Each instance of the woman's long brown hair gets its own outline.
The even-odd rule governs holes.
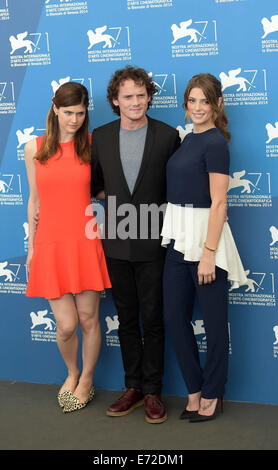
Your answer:
[[[191,90],[194,88],[200,88],[203,92],[213,109],[213,121],[215,125],[221,132],[228,142],[230,141],[231,135],[227,127],[228,123],[228,119],[224,109],[223,99],[221,87],[221,82],[217,78],[210,74],[199,74],[192,77],[188,84],[184,94],[184,106],[187,111],[187,104]],[[222,99],[220,105],[218,104],[220,96]],[[186,111],[186,119],[188,119],[188,114]]]
[[[86,110],[85,118],[83,123],[74,136],[74,143],[75,153],[82,162],[89,163],[91,159],[90,142],[89,144],[88,132],[89,120],[88,109],[89,101],[87,89],[82,84],[75,82],[67,82],[58,88],[52,100],[53,103],[48,113],[46,123],[46,130],[42,145],[34,157],[43,164],[59,150],[62,156],[62,149],[59,143],[59,127],[58,118],[54,112],[53,105],[57,108],[79,105],[80,104],[85,106]]]

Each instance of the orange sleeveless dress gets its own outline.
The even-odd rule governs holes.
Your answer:
[[[36,162],[36,180],[40,203],[39,216],[34,242],[34,251],[30,266],[26,295],[30,297],[44,297],[48,299],[58,298],[67,293],[79,293],[85,290],[101,291],[111,287],[101,240],[99,237],[93,238],[86,235],[86,226],[94,216],[85,216],[85,210],[91,203],[90,193],[91,177],[91,169],[90,164],[81,163],[74,151],[74,141],[60,143],[63,152],[61,157],[59,151],[44,164]],[[37,147],[39,150],[44,136],[37,138]]]

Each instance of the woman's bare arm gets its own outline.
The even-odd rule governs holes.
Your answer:
[[[216,173],[209,173],[210,193],[212,202],[209,217],[207,235],[205,245],[203,249],[203,253],[198,268],[198,276],[199,284],[207,283],[213,281],[215,278],[215,250],[217,249],[218,243],[223,227],[224,221],[226,220],[227,202],[227,194],[229,178],[227,175]]]
[[[29,268],[33,253],[33,247],[36,229],[37,222],[36,220],[38,215],[39,207],[39,197],[36,182],[36,169],[34,157],[37,151],[35,139],[30,141],[25,145],[24,154],[25,159],[25,163],[29,185],[29,197],[28,201],[27,212],[29,228],[29,233],[28,252],[26,264],[28,269]]]

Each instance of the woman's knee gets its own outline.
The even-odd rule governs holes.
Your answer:
[[[58,337],[64,341],[70,340],[75,333],[76,335],[78,324],[78,318],[74,301],[72,294],[64,294],[61,298],[57,299],[53,299],[49,301],[51,309],[54,315],[56,322],[56,329]]]
[[[99,324],[98,311],[94,311],[92,308],[91,310],[79,309],[78,311],[78,315],[80,326],[83,332],[88,332],[99,327]]]
[[[77,319],[72,319],[71,321],[65,320],[67,321],[57,321],[56,324],[57,329],[57,333],[60,339],[65,342],[69,340],[77,333],[77,329],[78,325]]]
[[[85,291],[76,296],[76,302],[77,314],[80,325],[83,332],[89,331],[95,328],[99,328],[99,311],[100,293],[93,291]]]

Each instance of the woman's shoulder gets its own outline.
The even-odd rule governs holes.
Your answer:
[[[35,138],[31,140],[26,143],[24,148],[24,152],[27,157],[36,153],[37,149],[37,141],[38,137]]]
[[[44,139],[44,135],[42,136],[38,136],[31,140],[26,143],[24,149],[25,159],[28,158],[33,158],[36,153],[40,148],[42,145]]]

